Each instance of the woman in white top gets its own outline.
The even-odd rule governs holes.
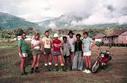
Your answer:
[[[41,52],[41,47],[40,34],[38,33],[37,32],[31,42],[32,53],[33,57],[32,65],[31,72],[32,74],[35,70],[35,72],[39,72],[38,69],[39,63]]]

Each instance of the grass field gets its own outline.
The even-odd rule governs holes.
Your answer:
[[[42,57],[40,68],[41,72],[37,74],[29,74],[25,76],[21,76],[20,73],[19,68],[19,64],[20,60],[18,56],[16,45],[15,46],[11,46],[9,43],[8,46],[0,46],[0,83],[127,83],[127,48],[123,47],[113,47],[112,46],[111,51],[113,54],[113,59],[110,63],[107,69],[106,70],[102,70],[95,74],[87,74],[80,71],[76,71],[60,72],[49,72],[45,71],[44,67],[42,66],[43,64],[43,59]],[[27,72],[31,71],[30,70],[30,65],[28,65],[27,68]],[[94,61],[96,57],[93,52],[92,60],[93,59]]]

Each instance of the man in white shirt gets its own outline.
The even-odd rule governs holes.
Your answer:
[[[69,31],[67,39],[70,46],[70,56],[71,63],[72,65],[72,61],[74,56],[75,47],[74,49],[75,44],[74,46],[76,39],[76,38],[73,32],[71,31]],[[72,66],[71,65],[71,67],[72,67]]]
[[[52,41],[50,37],[49,36],[49,31],[45,31],[45,37],[42,38],[43,46],[44,44],[44,48],[45,62],[45,66],[48,67],[46,66],[51,66],[52,65],[52,61],[51,48],[52,45],[51,44]],[[49,69],[50,71],[50,68]]]

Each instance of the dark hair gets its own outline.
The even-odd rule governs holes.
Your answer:
[[[65,36],[63,36],[63,39],[67,39],[67,37]]]
[[[24,34],[28,34],[25,32],[23,32],[22,35]]]
[[[92,40],[95,40],[95,37],[93,37]]]
[[[16,36],[20,36],[25,32],[21,29],[20,29],[16,32]]]
[[[76,38],[77,36],[81,37],[81,35],[80,34],[76,34]]]
[[[35,33],[35,36],[40,36],[40,34],[39,33]]]
[[[68,34],[68,35],[73,34],[74,34],[73,31],[70,30]]]
[[[50,31],[48,31],[48,30],[44,32],[46,33]]]
[[[83,35],[87,35],[88,37],[88,32],[83,32]]]

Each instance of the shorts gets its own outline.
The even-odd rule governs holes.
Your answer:
[[[83,56],[91,56],[91,51],[87,52],[83,52]]]
[[[28,53],[22,53],[23,58],[24,57],[28,57]]]
[[[61,52],[59,51],[52,51],[52,55],[55,56],[60,56],[61,54]]]
[[[47,55],[51,54],[51,48],[44,48],[45,55]]]
[[[34,56],[42,54],[41,53],[41,51],[36,49],[33,49],[32,52],[33,57]]]

